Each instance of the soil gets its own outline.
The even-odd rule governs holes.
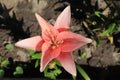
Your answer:
[[[82,23],[86,20],[86,14],[88,14],[93,15],[93,14],[95,10],[99,10],[104,11],[107,5],[108,4],[105,4],[104,0],[56,0],[19,0],[17,1],[15,0],[7,2],[7,0],[3,1],[4,0],[0,0],[1,4],[0,5],[0,55],[5,59],[12,59],[12,61],[23,62],[23,63],[28,61],[28,57],[31,55],[24,49],[22,49],[14,46],[14,50],[10,52],[5,48],[5,44],[10,43],[14,45],[17,41],[33,36],[42,34],[41,33],[41,31],[37,21],[34,15],[36,12],[41,15],[41,16],[52,24],[53,24],[57,17],[60,13],[67,5],[71,5],[72,16],[71,23],[71,30],[76,33],[81,34],[85,36],[93,39],[93,42],[73,52],[75,61],[76,63],[81,65],[85,69],[92,79],[93,80],[107,80],[105,79],[112,80],[119,80],[120,78],[119,76],[120,72],[120,40],[119,42],[120,36],[120,32],[116,32],[114,36],[114,44],[110,44],[109,40],[105,39],[101,39],[101,42],[98,46],[95,40],[93,35],[88,31]],[[29,75],[25,74],[26,75],[21,77],[30,77],[30,75],[33,75],[33,77],[38,77],[39,78],[40,73],[36,69],[36,76],[31,71]],[[82,59],[80,55],[82,51],[83,52],[87,53],[87,57],[86,59]],[[66,79],[69,79],[69,74],[65,73],[68,77]],[[4,75],[7,77],[13,77],[10,75]],[[120,1],[114,3],[118,4],[117,6],[119,6],[118,2],[120,3]],[[65,79],[63,75],[59,76]],[[29,71],[29,69],[26,69],[26,72]],[[33,66],[35,66],[31,64],[27,64]],[[77,77],[81,79],[81,76]],[[13,70],[9,70],[7,71],[11,71]],[[97,35],[97,33],[94,34]]]

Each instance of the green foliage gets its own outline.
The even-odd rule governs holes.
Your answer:
[[[102,32],[99,36],[107,36],[108,38],[109,35],[113,35],[116,31],[120,31],[120,23],[119,16],[115,17],[114,13],[113,15],[112,13],[109,17],[104,17],[106,16],[102,15],[102,12],[98,11],[95,11],[95,15],[100,18],[103,22],[101,22],[100,26],[99,24],[96,26],[99,26],[99,31],[103,31]],[[95,30],[97,29],[96,27]],[[117,19],[117,17],[118,17],[118,18]]]
[[[59,74],[63,73],[62,72],[56,65],[54,69],[50,70],[49,70],[48,66],[47,66],[44,71],[44,76],[50,79],[52,79],[56,80],[56,78]]]
[[[0,56],[0,68],[5,68],[9,65],[9,61],[8,60],[4,60],[2,56]]]
[[[35,64],[35,68],[37,68],[40,64],[40,60],[38,60],[40,59],[36,60]]]
[[[5,48],[10,51],[13,51],[14,47],[13,45],[9,43],[9,44],[6,45]]]
[[[32,55],[31,56],[32,61],[34,59],[41,59],[42,54],[40,53],[36,53]]]
[[[4,69],[7,68],[8,64],[9,66],[9,61],[8,60],[4,60],[2,56],[0,56],[0,78],[4,76],[5,72]]]
[[[0,78],[4,76],[5,72],[3,69],[0,69]]]
[[[1,62],[1,68],[3,68],[4,66],[4,68],[8,66],[9,64],[8,60],[5,60]]]
[[[42,53],[41,52],[37,52],[33,50],[29,50],[27,51],[31,54],[31,58],[29,59],[34,60],[36,60],[35,64],[35,68],[37,68],[40,64],[40,60],[42,56]]]
[[[14,70],[13,75],[22,75],[24,72],[22,67],[21,66],[17,66],[15,72]]]
[[[119,31],[120,29],[120,23],[116,23],[118,22],[114,23],[111,23],[106,30],[102,31],[104,32],[100,34],[100,36],[113,35],[113,34],[115,31]]]
[[[31,55],[31,59],[30,57],[31,60],[36,60],[35,64],[35,68],[36,68],[40,65],[40,61],[42,54],[41,52],[37,52],[33,50],[28,50]]]
[[[37,52],[33,50],[32,50],[28,50],[28,52],[32,55],[33,55]]]
[[[103,18],[105,18],[100,11],[95,11],[95,13],[93,13],[103,21],[105,21],[105,19]]]
[[[103,14],[99,11],[95,11],[95,15],[99,17],[101,17],[101,14]]]
[[[102,38],[103,40],[103,37],[105,37],[109,40],[110,44],[113,44],[114,40],[114,34],[118,32],[120,32],[120,18],[119,20],[120,16],[119,18],[120,13],[119,12],[116,16],[114,13],[110,13],[106,12],[105,13],[102,11],[103,12],[99,11],[94,11],[94,14],[90,15],[92,14],[88,15],[85,16],[87,16],[87,20],[84,20],[89,24],[88,27],[90,27],[91,31],[87,29],[90,33],[93,33],[91,34],[95,41],[96,41],[97,45],[100,44]]]
[[[58,67],[61,67],[61,65],[58,61],[54,59],[51,64],[50,62],[49,65],[45,68],[44,72],[44,76],[50,79],[52,79],[56,80],[56,77],[62,73],[61,69]],[[54,64],[55,63],[54,67],[52,69],[48,69],[51,68],[49,66]]]
[[[41,59],[42,53],[41,52],[37,52],[33,50],[28,50],[28,51],[31,55],[31,60],[40,59]]]
[[[88,75],[80,65],[76,65],[76,67],[78,71],[83,77],[85,80],[91,80],[89,76]]]
[[[44,70],[44,75],[46,78],[49,78],[49,79],[56,79],[57,76],[63,72],[60,69],[59,67],[61,67],[61,64],[56,59],[53,60],[53,62],[55,62],[55,63],[49,63],[49,65],[47,65],[47,67],[45,68],[45,70]],[[32,50],[28,50],[31,55],[31,58],[30,58],[31,60],[36,60],[36,62],[35,62],[35,68],[37,68],[40,65],[40,59],[41,59],[42,53],[41,52],[37,52]],[[52,69],[50,69],[50,66]],[[60,66],[58,67],[58,66]]]
[[[102,34],[101,32],[100,36],[106,36],[108,34],[112,35],[116,28],[117,28],[115,23],[114,23],[110,25],[109,25],[108,29],[106,29]]]

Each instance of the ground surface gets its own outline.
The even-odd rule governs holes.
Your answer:
[[[10,58],[10,56],[13,60],[14,61],[20,61],[27,62],[29,55],[29,53],[25,50],[16,47],[15,46],[14,51],[11,52],[6,49],[5,46],[8,43],[12,43],[14,46],[14,43],[22,39],[24,39],[33,36],[42,34],[39,26],[34,15],[34,13],[38,13],[44,18],[49,21],[49,22],[54,24],[54,22],[60,13],[67,5],[71,5],[72,16],[71,23],[71,29],[72,31],[85,36],[93,39],[93,41],[92,43],[85,46],[80,49],[73,52],[75,60],[75,62],[82,65],[86,65],[85,69],[89,71],[88,72],[92,77],[92,74],[97,74],[93,72],[98,72],[100,73],[97,76],[101,78],[100,80],[103,80],[108,78],[109,80],[110,75],[114,72],[113,77],[117,77],[120,72],[116,70],[120,70],[119,66],[120,64],[120,48],[119,50],[120,45],[118,44],[120,44],[118,39],[120,38],[119,33],[116,33],[114,37],[115,37],[116,44],[110,44],[110,42],[108,40],[104,39],[102,39],[100,44],[98,45],[96,45],[96,43],[92,35],[89,35],[89,33],[84,27],[82,23],[85,19],[86,19],[85,14],[93,14],[95,10],[104,10],[106,7],[106,3],[105,5],[104,0],[97,0],[99,1],[93,0],[47,0],[4,0],[0,0],[1,4],[0,5],[0,55],[1,55],[6,59]],[[85,52],[87,53],[87,57],[86,59],[82,59],[80,56],[81,52]],[[93,70],[94,71],[92,72],[91,70]],[[118,4],[117,4],[118,6],[120,5]],[[99,2],[102,1],[104,2]]]

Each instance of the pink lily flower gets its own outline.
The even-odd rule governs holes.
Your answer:
[[[71,74],[75,76],[76,76],[76,69],[74,61],[72,54],[72,51],[75,50],[80,47],[86,44],[91,42],[92,40],[88,38],[85,38],[84,36],[74,33],[69,30],[70,29],[69,25],[70,27],[70,21],[71,15],[70,6],[69,6],[64,9],[64,10],[59,16],[56,21],[55,25],[54,26],[50,24],[41,17],[36,13],[35,15],[37,19],[39,24],[40,24],[42,31],[42,36],[37,36],[25,39],[17,42],[15,45],[19,47],[30,49],[38,51],[42,51],[42,56],[40,66],[41,64],[40,71],[43,72],[45,68],[50,61],[54,59],[57,59],[62,65],[65,70]]]

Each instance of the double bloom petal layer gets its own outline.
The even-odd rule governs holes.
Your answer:
[[[66,71],[75,76],[76,76],[76,69],[73,57],[72,55],[72,51],[86,44],[91,42],[92,40],[88,38],[86,38],[83,36],[72,32],[71,33],[69,29],[70,23],[70,17],[71,15],[70,6],[69,6],[64,9],[64,10],[59,16],[56,21],[55,25],[53,26],[46,21],[40,16],[37,14],[35,14],[35,15],[37,19],[39,24],[40,24],[42,31],[42,36],[37,36],[25,39],[17,42],[15,45],[19,47],[30,49],[38,51],[42,51],[42,56],[40,66],[41,64],[40,70],[41,72],[44,71],[44,70],[47,65],[51,60],[56,59],[60,62]]]

